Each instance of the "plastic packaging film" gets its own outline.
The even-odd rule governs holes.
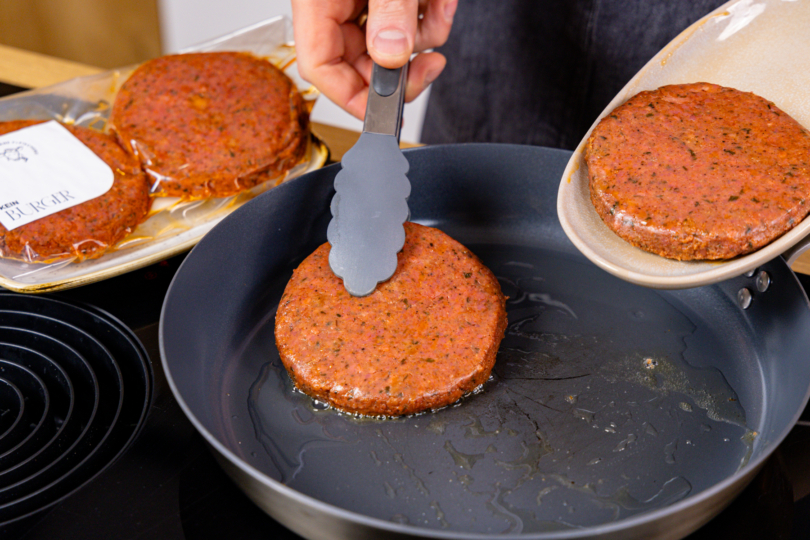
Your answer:
[[[88,146],[119,175],[123,171],[142,176],[152,208],[134,223],[131,219],[109,218],[108,214],[133,213],[126,205],[108,209],[107,224],[98,228],[82,223],[67,235],[47,223],[67,212],[84,216],[73,221],[96,221],[98,209],[84,209],[94,199],[24,226],[38,225],[38,233],[58,236],[65,249],[44,249],[33,242],[18,239],[15,247],[0,241],[0,286],[22,292],[40,292],[69,288],[127,272],[187,250],[224,217],[255,196],[287,180],[324,165],[329,152],[309,131],[308,115],[318,93],[296,74],[291,22],[285,17],[277,17],[172,55],[130,67],[72,79],[56,85],[0,99],[0,122],[22,120],[55,121],[104,142]],[[122,98],[145,101],[134,121],[146,124],[146,130],[122,128],[126,115],[120,114],[110,123],[112,111],[125,110]],[[150,104],[148,92],[126,92],[127,82],[138,70],[151,72],[151,80],[146,81],[156,92]],[[161,79],[151,67],[175,64],[180,70],[162,72],[162,87],[154,88]],[[276,98],[259,102],[260,88],[276,87]],[[180,78],[195,69],[202,73],[183,83]],[[212,77],[225,66],[232,70],[226,76]],[[117,156],[121,146],[130,151],[122,157]],[[274,123],[274,129],[262,130],[263,124]],[[158,134],[151,141],[141,133]],[[204,72],[207,63],[217,68]],[[117,235],[109,235],[110,228],[117,228]],[[147,120],[149,112],[161,115]],[[219,53],[208,57],[199,53]],[[133,160],[138,171],[131,171]]]

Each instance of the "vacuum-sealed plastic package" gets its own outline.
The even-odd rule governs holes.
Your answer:
[[[328,148],[309,132],[308,114],[318,92],[296,74],[291,21],[285,17],[277,17],[188,49],[134,66],[84,77],[0,99],[0,123],[23,120],[56,121],[70,129],[103,137],[110,150],[93,149],[100,158],[120,151],[136,162],[145,176],[151,208],[136,224],[120,215],[136,215],[125,205],[102,212],[97,203],[93,210],[81,210],[89,201],[24,226],[39,225],[36,234],[17,236],[13,249],[5,240],[16,235],[0,223],[0,286],[22,292],[44,292],[77,286],[117,275],[158,261],[187,250],[224,217],[255,196],[287,180],[322,166],[328,158]],[[62,231],[67,223],[77,223],[70,236],[58,239],[65,247],[51,249],[51,240],[40,241],[44,231]],[[96,214],[103,214],[110,223],[96,226]],[[117,161],[110,165],[115,171],[123,166]],[[71,214],[69,222],[58,216]],[[60,223],[48,225],[48,218]]]

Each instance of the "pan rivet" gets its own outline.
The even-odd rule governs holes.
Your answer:
[[[743,275],[746,277],[752,277],[755,275],[756,269],[752,269],[750,270]]]
[[[756,281],[757,290],[761,292],[765,292],[769,288],[771,281],[769,274],[765,271],[761,271],[758,275]]]
[[[738,291],[737,295],[737,299],[738,303],[742,309],[748,309],[752,302],[753,297],[749,289],[743,288]]]

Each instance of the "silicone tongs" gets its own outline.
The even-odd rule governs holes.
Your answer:
[[[327,238],[331,246],[329,261],[332,271],[341,278],[347,291],[354,296],[365,296],[372,293],[378,284],[390,278],[397,268],[397,254],[404,246],[405,236],[403,224],[410,217],[407,201],[412,186],[406,175],[410,166],[399,148],[399,139],[408,65],[398,69],[386,69],[374,63],[363,129],[358,142],[343,156],[342,167],[334,180],[335,194],[331,202],[332,219],[327,229]]]

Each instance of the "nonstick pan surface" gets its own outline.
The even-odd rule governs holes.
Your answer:
[[[810,308],[797,279],[781,259],[765,264],[755,274],[696,289],[664,291],[641,288],[608,275],[580,255],[562,232],[555,209],[558,181],[571,153],[534,147],[498,145],[458,145],[420,148],[405,152],[411,166],[411,220],[440,228],[469,247],[493,270],[508,297],[509,326],[489,383],[454,407],[413,417],[387,420],[361,419],[328,410],[293,389],[277,355],[273,329],[276,306],[293,269],[325,239],[333,181],[339,166],[326,167],[271,190],[232,214],[206,236],[186,258],[167,294],[160,321],[161,356],[172,388],[186,414],[210,444],[225,469],[259,506],[286,526],[307,538],[681,538],[715,516],[747,483],[787,433],[806,403],[810,378]],[[746,310],[737,299],[743,288],[754,297]]]

